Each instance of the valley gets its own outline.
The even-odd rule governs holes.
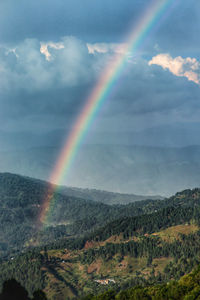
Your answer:
[[[2,172],[0,176],[1,194],[1,205],[0,209],[1,221],[5,228],[1,230],[1,250],[0,283],[12,277],[16,279],[28,290],[30,297],[36,289],[42,289],[50,300],[79,299],[90,294],[96,295],[111,289],[117,292],[139,285],[145,286],[163,283],[173,280],[178,280],[182,276],[192,271],[200,263],[200,189],[185,190],[163,200],[143,200],[123,205],[107,205],[99,202],[68,196],[57,191],[55,195],[54,207],[56,214],[53,209],[44,225],[39,231],[37,225],[37,217],[45,195],[49,192],[50,186],[47,182]],[[11,220],[15,227],[11,226]],[[5,219],[5,210],[7,215]]]

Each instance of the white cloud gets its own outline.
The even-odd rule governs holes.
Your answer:
[[[64,47],[63,43],[57,43],[49,42],[47,43],[41,43],[40,52],[45,55],[46,59],[46,60],[50,61],[51,57],[51,53],[49,52],[49,48],[52,48],[58,50],[63,49]]]
[[[97,43],[93,44],[87,43],[88,51],[90,54],[101,53],[107,53],[112,52],[110,53],[125,54],[127,51],[127,44],[123,43],[119,44],[115,43]]]
[[[0,91],[5,90],[9,90],[12,86],[12,89],[38,90],[40,89],[45,90],[52,86],[70,86],[75,86],[81,83],[82,85],[87,84],[97,76],[95,66],[98,62],[97,57],[93,58],[89,55],[87,47],[85,43],[73,37],[63,37],[59,43],[48,42],[46,43],[41,43],[36,39],[27,39],[15,45],[12,49],[0,46]]]
[[[159,54],[155,56],[149,61],[149,65],[153,65],[153,64],[161,66],[164,69],[168,69],[170,72],[179,77],[185,77],[190,81],[192,81],[199,85],[200,83],[200,62],[198,62],[196,58],[192,58],[188,57],[187,58],[183,58],[180,56],[173,58],[172,58],[170,54]]]

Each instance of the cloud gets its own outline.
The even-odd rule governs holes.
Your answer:
[[[46,60],[50,61],[51,59],[51,53],[49,52],[49,48],[52,48],[58,50],[63,49],[64,47],[63,43],[57,43],[49,42],[47,43],[41,43],[40,52],[45,55],[46,59]]]
[[[127,51],[127,44],[123,43],[95,43],[93,44],[87,43],[88,50],[90,54],[101,53],[110,53],[125,54]]]
[[[180,56],[173,58],[172,58],[170,54],[159,54],[155,56],[149,61],[149,65],[158,65],[162,67],[163,69],[167,69],[173,74],[179,77],[185,77],[190,81],[192,81],[197,84],[200,85],[200,62],[198,62],[196,58],[192,58],[188,57],[187,58],[183,58]]]
[[[89,54],[86,43],[75,37],[67,36],[58,41],[42,42],[37,39],[25,39],[24,41],[12,44],[0,45],[0,127],[5,128],[17,127],[19,131],[24,128],[30,130],[38,125],[41,128],[53,127],[64,128],[73,123],[73,119],[80,110],[89,94],[94,86],[99,74],[106,63],[106,59],[104,55],[93,55]]]
[[[90,44],[93,49],[103,49],[103,44],[107,53],[94,50],[94,54],[89,53],[88,46],[85,41],[71,36],[67,36],[59,40],[42,42],[38,39],[27,39],[19,43],[4,46],[0,46],[0,127],[4,130],[26,131],[40,134],[41,129],[44,133],[53,130],[63,130],[67,133],[73,125],[76,118],[96,83],[106,63],[115,56],[115,44],[102,43]],[[135,59],[135,64],[128,64],[121,74],[120,79],[114,87],[99,111],[98,115],[92,127],[92,131],[122,130],[127,131],[158,125],[162,122],[169,123],[177,119],[177,114],[173,115],[174,111],[181,116],[180,106],[184,113],[190,107],[199,112],[199,85],[192,85],[187,81],[175,80],[169,72],[165,72],[160,68],[149,68],[146,56],[140,56]],[[196,67],[194,63],[192,71],[196,72]],[[48,142],[48,136],[44,142]]]
[[[95,79],[95,74],[96,70],[94,66],[98,59],[92,56],[88,53],[88,49],[85,43],[74,37],[67,37],[62,37],[61,41],[56,43],[52,42],[41,42],[37,39],[27,39],[22,42],[16,44],[11,48],[4,46],[0,46],[0,91],[12,89],[17,90],[21,89],[29,91],[45,90],[51,87],[57,88],[60,87],[83,85]]]

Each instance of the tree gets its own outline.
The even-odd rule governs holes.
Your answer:
[[[0,300],[30,300],[30,298],[28,296],[28,292],[22,287],[20,283],[18,283],[15,279],[11,279],[6,281],[5,281],[3,285],[3,289],[1,294],[0,295]]]
[[[33,300],[47,300],[47,298],[44,292],[40,290],[36,291],[33,293]]]

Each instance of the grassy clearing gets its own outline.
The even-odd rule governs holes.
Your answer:
[[[155,270],[155,273],[157,276],[158,272],[163,273],[163,271],[167,264],[169,264],[172,260],[173,262],[173,259],[169,257],[164,257],[160,258],[157,258],[152,261],[152,266],[153,266]]]
[[[180,238],[180,234],[184,234],[187,235],[195,232],[199,230],[197,225],[192,224],[187,224],[183,225],[178,225],[170,227],[162,231],[154,233],[151,235],[158,236],[163,240],[167,242],[172,242]]]

